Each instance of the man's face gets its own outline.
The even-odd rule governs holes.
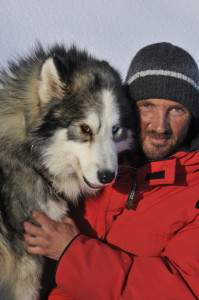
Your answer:
[[[165,158],[174,153],[176,149],[182,145],[187,135],[191,119],[191,115],[189,111],[182,105],[176,102],[168,100],[158,99],[149,99],[137,101],[137,105],[140,116],[141,126],[141,138],[142,148],[147,158],[151,160],[156,160]]]

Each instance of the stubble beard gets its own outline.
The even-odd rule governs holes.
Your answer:
[[[178,138],[174,136],[173,132],[166,132],[162,134],[160,134],[155,131],[149,131],[147,130],[141,133],[141,141],[142,147],[141,147],[145,157],[149,160],[161,160],[166,158],[176,152],[183,143],[185,141],[187,134],[187,132],[183,132]],[[161,138],[166,140],[163,144],[157,144],[150,141],[148,137]]]

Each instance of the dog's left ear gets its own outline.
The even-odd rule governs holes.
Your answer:
[[[61,79],[55,62],[55,58],[54,57],[50,57],[43,63],[40,74],[39,89],[39,96],[42,103],[42,104],[46,104],[50,101],[52,97],[55,97],[59,99],[63,99],[64,95],[64,84]]]

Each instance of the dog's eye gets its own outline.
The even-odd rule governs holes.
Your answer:
[[[90,134],[88,135],[92,136],[92,132],[91,128],[87,125],[83,125],[82,124],[81,129],[84,134]]]
[[[118,132],[119,128],[118,126],[113,126],[112,129],[112,134],[114,135]]]

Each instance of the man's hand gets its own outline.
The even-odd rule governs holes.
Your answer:
[[[64,250],[74,237],[79,234],[79,230],[73,220],[69,217],[64,218],[63,222],[58,222],[51,219],[39,211],[34,211],[32,214],[33,218],[42,226],[40,227],[35,226],[29,222],[24,222],[24,229],[25,231],[24,238],[27,244],[26,250],[31,254],[37,254],[46,256],[53,259],[58,260]]]

